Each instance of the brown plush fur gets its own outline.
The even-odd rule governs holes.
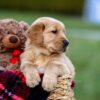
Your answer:
[[[53,90],[57,83],[57,77],[62,75],[65,74],[70,74],[74,79],[75,70],[74,72],[74,67],[73,65],[67,56],[65,56],[64,51],[65,51],[63,47],[63,42],[64,40],[68,41],[68,40],[65,35],[65,28],[62,22],[59,21],[55,19],[47,17],[43,17],[38,19],[30,26],[30,27],[27,32],[27,38],[25,51],[22,55],[21,58],[21,70],[25,76],[26,78],[26,82],[29,87],[33,87],[39,84],[40,80],[39,72],[45,73],[44,74],[43,80],[42,84],[42,88],[43,86],[44,90],[49,91]]]
[[[8,70],[15,69],[19,69],[19,61],[14,64],[10,63],[10,59],[12,58],[12,54],[13,50],[18,49],[24,49],[24,44],[26,40],[26,38],[25,33],[29,26],[26,22],[20,21],[22,22],[17,22],[16,20],[10,19],[2,19],[4,20],[0,20],[0,69]]]

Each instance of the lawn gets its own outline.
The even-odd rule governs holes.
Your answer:
[[[17,20],[22,20],[26,21],[30,24],[37,18],[43,16],[48,16],[56,18],[62,21],[66,25],[68,33],[68,37],[70,41],[69,49],[67,53],[70,57],[72,61],[75,66],[76,70],[76,82],[75,95],[77,99],[78,100],[98,100],[100,97],[100,81],[99,77],[100,73],[100,66],[99,68],[100,63],[99,58],[100,60],[100,28],[99,30],[100,25],[96,25],[91,23],[85,22],[80,18],[76,17],[72,17],[61,14],[50,14],[49,12],[47,13],[38,12],[30,11],[32,12],[24,11],[25,12],[14,11],[0,10],[0,19],[7,18],[13,18]]]

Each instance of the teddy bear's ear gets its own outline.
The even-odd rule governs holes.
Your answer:
[[[23,21],[20,21],[19,24],[21,28],[25,31],[29,28],[29,24]]]

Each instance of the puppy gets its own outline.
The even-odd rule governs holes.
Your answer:
[[[21,56],[21,70],[25,76],[26,78],[26,84],[30,87],[34,87],[39,84],[39,83],[41,80],[39,73],[44,73],[42,84],[43,89],[47,91],[49,91],[53,90],[57,83],[57,77],[63,75],[63,74],[67,74],[72,76],[73,79],[75,74],[75,73],[73,64],[71,62],[68,57],[64,54],[69,43],[68,40],[65,35],[65,28],[63,23],[55,19],[48,17],[44,17],[37,19],[31,26],[28,30],[27,33],[27,38],[25,51]]]

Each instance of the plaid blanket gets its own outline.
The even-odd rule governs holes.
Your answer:
[[[18,71],[0,71],[0,100],[46,100],[47,96],[48,98],[49,93],[43,90],[41,86],[41,83],[37,86],[34,88],[30,88],[26,86],[25,79],[22,73]]]

